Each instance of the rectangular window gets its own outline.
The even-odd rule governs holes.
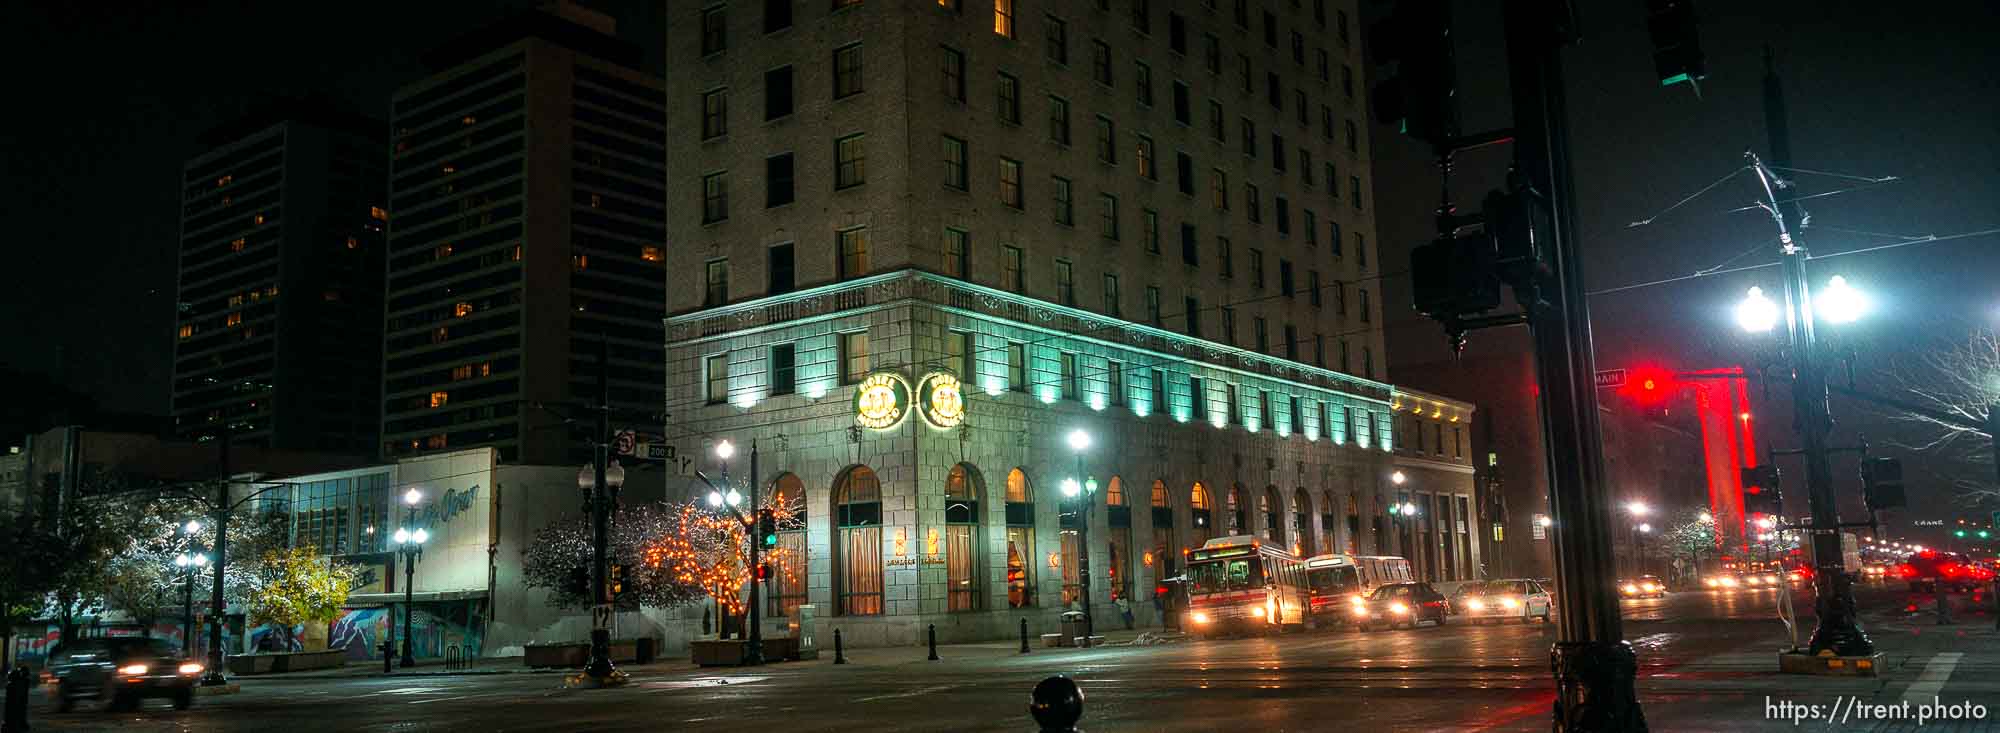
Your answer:
[[[1309,304],[1316,309],[1322,306],[1322,297],[1319,273],[1315,270],[1309,270],[1307,280],[1307,290],[1309,298]]]
[[[1061,391],[1060,398],[1064,400],[1076,400],[1080,398],[1080,392],[1078,388],[1076,354],[1065,352],[1060,354],[1059,361],[1059,387]]]
[[[1011,391],[1024,392],[1028,391],[1026,345],[1021,343],[1009,343],[1007,351],[1008,387]]]
[[[1331,142],[1335,139],[1334,124],[1334,118],[1331,107],[1327,105],[1321,105],[1321,132],[1322,136],[1326,141]],[[1335,181],[1329,177],[1329,185],[1335,185]]]
[[[1156,209],[1147,208],[1142,210],[1142,240],[1148,253],[1159,254],[1161,250],[1159,227],[1159,215]]]
[[[764,0],[763,30],[767,35],[793,26],[792,9],[793,0]]]
[[[1279,262],[1279,269],[1280,291],[1282,295],[1288,298],[1294,297],[1295,291],[1292,262],[1281,258]]]
[[[834,52],[834,81],[833,98],[839,99],[863,92],[863,63],[862,46],[859,42],[838,48]]]
[[[702,10],[702,30],[701,53],[706,56],[723,52],[727,47],[727,25],[726,8],[721,5]]]
[[[996,87],[998,116],[1002,122],[1019,125],[1021,121],[1020,83],[1017,77],[1003,72],[998,74],[998,81]]]
[[[790,242],[769,247],[767,266],[768,294],[773,295],[789,293],[795,288],[795,270],[794,247]]]
[[[1130,12],[1130,21],[1133,29],[1142,34],[1150,35],[1150,0],[1132,0]]]
[[[1329,218],[1328,224],[1329,232],[1329,243],[1333,258],[1337,260],[1341,258],[1343,245],[1342,238],[1342,228],[1339,221],[1336,219]]]
[[[1182,194],[1190,196],[1195,195],[1194,165],[1191,157],[1187,152],[1177,151],[1176,156],[1178,189]]]
[[[1222,55],[1220,39],[1213,34],[1204,34],[1205,66],[1211,74],[1219,75],[1222,70]]]
[[[1347,341],[1343,340],[1339,342],[1339,371],[1344,372],[1351,373],[1350,364],[1350,349]]]
[[[767,208],[789,204],[794,201],[795,193],[794,154],[784,153],[766,158]]]
[[[865,134],[854,134],[836,140],[836,170],[835,185],[836,189],[842,189],[866,183],[866,175]]]
[[[725,172],[718,172],[703,176],[703,223],[708,224],[722,221],[728,218],[728,183]]]
[[[1115,122],[1108,117],[1099,114],[1096,118],[1096,143],[1098,159],[1104,163],[1116,165],[1117,156],[1116,129]]]
[[[1226,419],[1230,425],[1243,425],[1243,415],[1238,396],[1238,386],[1232,383],[1224,383]]]
[[[1345,282],[1337,280],[1332,283],[1331,289],[1335,306],[1336,314],[1344,316],[1347,310],[1345,294]]]
[[[1124,375],[1124,364],[1114,360],[1108,360],[1106,364],[1106,387],[1108,394],[1107,398],[1109,403],[1114,406],[1123,406],[1127,400]]]
[[[1064,21],[1051,15],[1045,15],[1044,29],[1045,33],[1045,54],[1048,60],[1059,65],[1067,65],[1068,61],[1067,48],[1067,27]]]
[[[1117,197],[1108,193],[1100,193],[1100,237],[1105,240],[1114,242],[1120,239],[1119,210]]]
[[[1241,142],[1242,152],[1245,156],[1253,159],[1257,156],[1258,138],[1254,121],[1245,117],[1240,119]]]
[[[1261,198],[1260,189],[1254,184],[1246,184],[1245,193],[1247,218],[1252,223],[1262,223]]]
[[[727,134],[727,89],[716,89],[703,93],[703,102],[702,133],[704,141]]]
[[[1322,368],[1327,367],[1324,336],[1318,333],[1314,333],[1314,364]]]
[[[1258,389],[1258,407],[1260,428],[1275,428],[1275,416],[1271,408],[1271,397],[1270,390],[1264,389]],[[1272,507],[1272,511],[1276,511],[1276,507]]]
[[[1283,331],[1284,337],[1284,351],[1287,359],[1294,361],[1298,361],[1298,352],[1299,340],[1296,326],[1291,324],[1286,324]]]
[[[1022,189],[1022,169],[1019,161],[1003,157],[999,159],[999,186],[1000,200],[1003,204],[1016,209],[1024,209],[1024,203]]]
[[[1110,46],[1102,41],[1092,40],[1092,61],[1093,79],[1099,83],[1108,86],[1113,86],[1113,71]]]
[[[1150,402],[1150,410],[1155,413],[1164,413],[1167,408],[1167,395],[1166,374],[1161,370],[1150,371],[1149,380],[1151,393]]]
[[[1280,78],[1276,72],[1266,71],[1266,93],[1267,101],[1273,109],[1282,111],[1283,105],[1283,99]]]
[[[1363,377],[1369,379],[1373,379],[1374,375],[1372,352],[1372,347],[1368,346],[1362,346],[1363,362]]]
[[[1155,163],[1154,144],[1151,137],[1142,134],[1137,136],[1136,159],[1139,177],[1150,180],[1158,180],[1158,174]]]
[[[1003,287],[1014,293],[1020,294],[1025,293],[1024,268],[1023,252],[1019,247],[1008,245],[1003,248]]]
[[[1251,248],[1248,253],[1251,284],[1254,289],[1262,290],[1265,286],[1265,277],[1263,267],[1264,261],[1261,249]]]
[[[1358,154],[1358,127],[1354,120],[1349,119],[1344,121],[1345,133],[1345,139],[1347,151],[1351,154]]]
[[[1353,236],[1355,256],[1359,267],[1364,268],[1368,267],[1367,258],[1368,253],[1365,243],[1365,236],[1360,232],[1355,232]]]
[[[1224,108],[1219,101],[1211,99],[1208,103],[1209,111],[1209,133],[1212,138],[1218,141],[1226,141],[1227,134],[1226,127],[1226,117]]]
[[[944,163],[944,184],[948,187],[962,191],[969,191],[968,160],[968,152],[967,143],[961,139],[947,135],[942,137],[942,155]]]
[[[1071,143],[1071,130],[1069,110],[1069,103],[1063,98],[1051,96],[1049,100],[1050,105],[1049,126],[1050,139],[1058,144],[1067,145]]]
[[[1135,85],[1138,103],[1147,107],[1153,106],[1154,100],[1151,69],[1149,65],[1143,62],[1135,62]]]
[[[1271,136],[1272,156],[1272,164],[1275,171],[1281,174],[1286,171],[1288,161],[1284,137],[1274,132]]]
[[[1177,13],[1170,12],[1168,17],[1169,23],[1169,48],[1173,53],[1185,55],[1187,51],[1188,41],[1185,19]]]
[[[1371,323],[1371,303],[1368,289],[1362,288],[1358,290],[1358,304],[1361,323]]]
[[[1067,260],[1058,259],[1054,261],[1055,269],[1055,276],[1058,301],[1064,305],[1075,307],[1076,303],[1072,263]]]
[[[961,279],[970,279],[969,270],[969,234],[964,230],[947,227],[943,233],[944,266],[946,276]]]
[[[963,331],[949,331],[946,336],[948,364],[963,382],[970,384],[975,376],[973,353],[973,334]]]
[[[1238,53],[1239,62],[1241,89],[1246,95],[1254,91],[1252,63],[1248,55]]]
[[[772,345],[769,356],[770,368],[770,394],[776,396],[794,394],[796,382],[795,355],[794,344]]]
[[[765,106],[765,113],[764,117],[765,121],[775,120],[793,114],[794,108],[793,68],[789,65],[766,71],[764,76]]]
[[[867,227],[857,227],[839,231],[837,235],[839,258],[839,279],[846,280],[861,277],[869,273],[868,232]]]
[[[1354,73],[1351,65],[1343,65],[1341,77],[1341,86],[1345,97],[1351,100],[1354,98]]]
[[[708,307],[719,306],[727,303],[729,298],[728,289],[728,268],[726,259],[715,259],[707,262],[705,266],[705,285],[704,306]]]
[[[728,394],[729,367],[727,354],[711,355],[705,359],[705,395],[707,404],[721,404],[727,402]]]
[[[1184,315],[1186,330],[1189,336],[1201,337],[1200,318],[1200,307],[1198,299],[1191,297],[1184,297]]]
[[[1350,176],[1350,198],[1353,208],[1358,211],[1363,210],[1361,179],[1357,176]]]
[[[1191,109],[1190,88],[1185,82],[1175,81],[1172,85],[1174,118],[1179,123],[1183,125],[1191,125]]]
[[[1107,272],[1103,277],[1103,312],[1107,315],[1115,318],[1122,317],[1122,308],[1118,276]]]
[[[1230,208],[1227,173],[1222,168],[1214,168],[1211,172],[1211,195],[1213,207],[1219,211],[1226,211]]]
[[[1290,33],[1291,48],[1295,64],[1304,65],[1305,55],[1304,37],[1297,30]]]
[[[1291,231],[1289,202],[1287,197],[1281,195],[1274,197],[1274,211],[1277,231],[1280,237],[1288,237]]]
[[[948,46],[942,46],[941,51],[941,91],[947,98],[962,102],[966,100],[966,64],[964,52]]]
[[[1015,37],[1014,10],[1014,0],[994,0],[993,6],[994,10],[993,29],[996,34],[1010,39]]]
[[[1302,209],[1301,228],[1304,234],[1308,249],[1316,249],[1318,241],[1317,233],[1318,229],[1317,217],[1311,209]]]
[[[1190,375],[1188,380],[1189,386],[1190,408],[1195,419],[1206,420],[1212,419],[1210,413],[1208,402],[1209,398],[1205,383],[1202,378]]]
[[[1181,247],[1184,264],[1194,267],[1199,265],[1199,260],[1196,242],[1197,238],[1195,224],[1183,222],[1180,226],[1181,240]]]
[[[867,331],[846,332],[839,335],[839,355],[841,366],[841,384],[854,384],[862,380],[870,370],[869,337]]]
[[[1258,353],[1269,353],[1267,320],[1261,316],[1253,316],[1253,342]]]
[[[1235,313],[1234,306],[1221,306],[1219,310],[1219,317],[1222,327],[1222,342],[1232,346],[1236,343]]]
[[[1230,278],[1234,276],[1233,255],[1233,246],[1229,237],[1223,236],[1217,236],[1217,255],[1219,267],[1219,276],[1225,278]]]
[[[1292,395],[1288,397],[1289,405],[1289,425],[1291,430],[1295,431],[1302,430],[1304,425],[1301,399],[1296,395]]]
[[[1316,49],[1316,66],[1318,79],[1322,82],[1330,82],[1331,78],[1330,73],[1330,58],[1328,52],[1324,49]]]

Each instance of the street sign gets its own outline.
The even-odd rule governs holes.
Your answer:
[[[609,629],[611,625],[613,610],[611,605],[605,604],[601,604],[593,607],[593,629]]]
[[[1627,382],[1627,370],[1623,369],[1598,370],[1595,374],[1595,384],[1597,388],[1622,388]]]

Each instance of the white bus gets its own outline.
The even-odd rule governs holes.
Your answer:
[[[1353,600],[1364,598],[1378,586],[1414,580],[1408,559],[1394,556],[1363,556],[1340,554],[1323,554],[1305,560],[1308,591],[1308,614],[1314,626],[1346,624],[1349,605]]]
[[[1199,549],[1188,551],[1187,574],[1189,581],[1190,616],[1197,634],[1205,636],[1229,630],[1263,633],[1301,626],[1306,622],[1305,563],[1280,545],[1267,543],[1254,536],[1240,535],[1210,539]]]

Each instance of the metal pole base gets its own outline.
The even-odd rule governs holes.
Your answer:
[[[199,685],[205,687],[223,686],[229,684],[226,678],[221,671],[211,668],[204,675],[200,680]]]
[[[1636,697],[1636,654],[1627,642],[1559,642],[1552,648],[1552,665],[1558,687],[1558,695],[1554,710],[1555,730],[1565,733],[1609,731],[1648,731],[1647,725]]]
[[[1865,657],[1875,654],[1875,647],[1858,622],[1851,581],[1843,574],[1822,571],[1822,581],[1816,589],[1815,606],[1817,625],[1808,643],[1810,653],[1817,654],[1830,649],[1837,656]]]
[[[590,658],[584,670],[586,674],[591,677],[601,679],[610,677],[615,671],[609,656],[610,631],[606,629],[592,629],[590,637]]]

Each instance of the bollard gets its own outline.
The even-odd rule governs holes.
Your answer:
[[[1949,603],[1945,585],[1940,580],[1934,584],[1936,608],[1936,625],[1947,625],[1952,623],[1949,611]]]
[[[937,645],[935,627],[934,623],[927,626],[928,645],[929,649],[928,661],[939,661],[939,657],[937,651]]]
[[[384,674],[391,674],[393,671],[393,643],[385,639],[380,646],[382,654]]]
[[[844,657],[842,636],[840,629],[836,628],[834,631],[834,647],[835,655],[834,664],[846,664],[847,662]]]
[[[1041,733],[1077,733],[1076,722],[1082,717],[1084,700],[1083,693],[1073,680],[1063,675],[1056,675],[1044,679],[1032,690],[1030,708],[1031,717],[1039,724]]]
[[[30,729],[27,714],[32,675],[26,663],[20,663],[6,676],[6,688],[4,718],[4,723],[0,725],[0,733],[27,733]]]
[[[1020,619],[1020,653],[1025,654],[1030,653],[1028,623],[1027,619],[1024,617]]]

